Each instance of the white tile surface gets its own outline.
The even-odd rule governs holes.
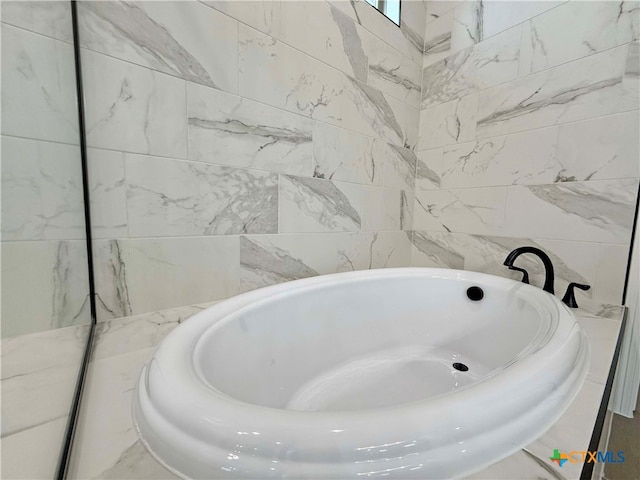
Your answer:
[[[2,237],[4,241],[21,240],[81,239],[85,237],[80,151],[79,146],[2,136]]]
[[[79,4],[80,39],[83,47],[184,79],[237,94],[238,76],[238,54],[237,22],[229,17],[196,1],[165,1],[161,2],[83,2]]]
[[[2,40],[2,130],[3,134],[74,144],[80,143],[77,125],[78,118],[75,81],[73,48],[70,44],[17,28],[10,25],[2,25]]]
[[[87,99],[85,104],[86,114],[86,133],[88,146],[130,152],[187,158],[187,130],[185,82],[177,78],[84,49],[82,51],[84,93]]]

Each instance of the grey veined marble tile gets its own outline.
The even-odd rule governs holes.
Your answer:
[[[313,128],[313,176],[319,178],[346,181],[357,183],[375,185],[381,185],[383,181],[385,159],[379,150],[375,148],[376,142],[373,138],[324,123],[315,122]]]
[[[75,84],[73,47],[68,43],[3,24],[1,33],[2,41],[2,54],[1,63],[3,88],[1,94],[2,112],[2,134],[74,144],[79,144],[77,103]]]
[[[372,232],[370,233],[320,233],[311,235],[307,234],[286,234],[274,236],[250,235],[241,237],[240,250],[240,276],[241,290],[245,291],[282,282],[323,274],[374,268],[405,266],[409,265],[410,245],[406,232]]]
[[[216,164],[265,170],[282,173],[311,176],[312,172],[312,120],[305,117],[206,87],[190,83],[187,86],[188,105],[189,159]]]
[[[595,1],[593,2],[567,2],[559,7],[536,17],[524,24],[521,65],[521,74],[535,72],[627,43],[636,38],[639,33],[640,6],[637,1],[610,2],[606,1]],[[565,28],[570,21],[571,28]]]
[[[628,242],[631,234],[638,184],[638,179],[622,179],[585,182],[567,182],[559,184],[509,187],[506,218],[506,224],[511,236],[617,243],[622,244]]]
[[[363,222],[362,215],[364,187],[358,185],[342,183],[337,186],[335,182],[322,179],[287,176],[281,176],[280,181],[279,204],[279,233],[306,232],[346,231],[360,231]]]
[[[417,158],[415,180],[415,186],[416,190],[436,190],[440,188],[441,184],[441,177],[443,169],[443,147],[434,149],[424,150],[417,153]]]
[[[423,150],[473,140],[476,135],[476,120],[478,104],[478,95],[470,95],[463,98],[434,106],[420,111],[420,128],[418,145],[417,150]]]
[[[506,187],[493,187],[491,188],[479,188],[448,190],[416,191],[415,197],[414,230],[458,232],[482,234],[501,234],[505,226]]]
[[[422,108],[426,108],[471,94],[483,89],[515,79],[518,74],[520,27],[515,27],[482,43],[464,50],[434,64],[427,66],[423,71]]]
[[[187,146],[186,89],[184,81],[177,78],[94,52],[83,50],[83,73],[84,81],[87,142],[89,146],[138,153],[186,158]]]
[[[632,89],[625,90],[623,79],[627,65],[627,60],[630,47],[625,45],[538,73],[479,92],[477,120],[477,137],[482,138],[548,126],[638,109],[638,93]]]
[[[78,146],[3,136],[2,141],[2,240],[81,239],[85,237],[84,217],[80,163],[80,151]]]
[[[61,0],[59,1],[6,1],[2,2],[1,22],[19,27],[70,43],[73,41],[73,35],[70,3]]]
[[[325,64],[269,36],[241,24],[239,28],[239,94],[244,97],[337,125],[342,125],[342,97],[344,89],[344,74]]]
[[[281,20],[279,33],[276,34],[277,38],[315,58],[324,62],[364,82],[367,82],[367,70],[368,60],[367,51],[370,39],[373,35],[356,23],[347,15],[327,2],[281,2],[280,11]]]
[[[236,294],[238,285],[239,236],[213,236],[206,237],[151,238],[139,239],[97,240],[94,252],[96,257],[96,286],[99,320],[103,320],[222,299]]]
[[[238,57],[237,21],[198,2],[126,2],[92,1],[79,3],[81,43],[84,47],[188,80],[231,92],[237,93]]]
[[[418,128],[417,120],[419,115],[418,109],[385,94],[374,88],[357,81],[349,77],[345,77],[345,98],[343,114],[343,126],[350,129],[402,146],[412,148],[417,144]]]
[[[126,159],[127,185],[127,200],[129,232],[132,237],[202,235],[226,235],[244,233],[277,233],[278,201],[277,175],[262,171],[223,167],[194,162],[178,161],[164,158],[135,155],[128,155]]]

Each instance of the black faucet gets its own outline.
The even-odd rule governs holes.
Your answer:
[[[554,269],[551,260],[547,254],[540,249],[530,246],[524,246],[515,249],[509,253],[503,264],[512,270],[518,271],[523,273],[523,283],[529,283],[527,272],[520,268],[513,266],[513,264],[520,255],[524,253],[532,253],[538,256],[542,261],[545,267],[545,280],[543,289],[549,293],[554,295]]]
[[[549,293],[554,295],[554,269],[551,260],[548,255],[541,250],[537,248],[529,246],[525,246],[514,249],[505,259],[504,263],[509,269],[523,273],[522,283],[529,283],[529,276],[527,271],[522,268],[516,267],[512,264],[522,253],[532,253],[538,256],[542,261],[545,267],[545,281],[543,289]],[[574,289],[577,288],[584,290],[589,290],[591,286],[571,282],[568,286],[567,290],[562,300],[566,305],[572,308],[578,308],[575,298]]]

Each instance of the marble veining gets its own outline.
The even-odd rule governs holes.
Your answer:
[[[290,253],[272,244],[267,248],[258,242],[243,236],[240,241],[240,255],[241,285],[244,290],[313,276],[320,275],[298,258],[292,257]]]
[[[350,102],[345,113],[344,124],[349,127],[352,121],[355,125],[353,129],[366,134],[372,134],[393,143],[405,145],[405,135],[400,123],[391,105],[380,91],[351,78],[347,77],[347,92]]]
[[[443,103],[516,78],[518,74],[520,28],[516,27],[478,45],[468,48],[441,61],[427,66],[423,72],[422,108],[427,108],[436,104]]]
[[[347,195],[331,181],[290,176],[282,176],[280,184],[280,232],[321,231],[360,231],[362,224],[362,219],[361,215]]]
[[[47,36],[70,43],[73,41],[72,33],[71,14],[70,4],[64,1],[32,1],[28,2],[18,1],[3,1],[1,17],[2,22],[8,24],[23,28]]]
[[[355,24],[349,18],[332,6],[330,6],[331,14],[334,21],[340,30],[344,52],[352,68],[355,78],[366,83],[367,77],[368,59],[363,49],[361,38],[356,30]]]
[[[384,164],[386,160],[384,156],[385,152],[380,151],[379,142],[369,137],[319,122],[315,122],[313,128],[313,177],[334,180],[346,181],[364,184],[381,185],[383,181]]]
[[[88,50],[84,50],[83,59],[84,92],[89,101],[85,103],[87,146],[123,151],[187,158],[187,130],[185,82],[177,78],[129,63]]]
[[[638,25],[640,14],[640,8],[637,1],[620,1],[616,2],[568,2],[551,11],[533,18],[526,24],[523,33],[523,53],[521,71],[525,73],[535,72],[602,51],[630,42],[639,32]],[[579,27],[575,30],[566,28],[567,19],[571,19],[572,24]]]
[[[464,255],[449,248],[448,245],[440,243],[437,233],[417,231],[413,231],[411,239],[413,247],[425,257],[416,258],[412,258],[412,263],[416,266],[427,266],[460,269],[464,269]]]
[[[371,52],[369,56],[369,74],[368,85],[381,90],[413,106],[417,107],[420,101],[421,81],[421,68],[412,61],[400,55],[391,47],[382,41],[376,41],[371,47]]]
[[[478,95],[470,95],[438,105],[420,111],[420,134],[418,146],[418,150],[431,149],[436,147],[469,141],[474,139],[476,135],[476,119],[478,107]]]
[[[396,145],[390,144],[384,144],[379,147],[384,153],[385,166],[384,181],[384,186],[401,188],[405,190],[413,190],[415,185],[415,176],[417,160],[416,154],[413,150]]]
[[[117,318],[132,315],[133,311],[129,294],[129,289],[127,281],[127,268],[122,250],[121,240],[109,240],[98,245],[96,249],[96,257],[101,261],[101,266],[97,271],[98,275],[96,300],[101,310],[106,310],[110,318]],[[104,288],[110,288],[106,292]]]
[[[311,175],[312,135],[312,121],[307,118],[205,87],[189,83],[187,87],[188,105],[189,158],[204,162],[239,167],[246,167],[283,173],[307,175]]]
[[[344,74],[313,58],[267,35],[240,24],[239,29],[239,94],[244,97],[340,126],[342,122],[342,101],[344,89]]]
[[[416,162],[415,187],[418,190],[428,190],[439,189],[441,186],[441,179],[443,167],[443,148],[435,148],[437,149],[425,150],[418,152]]]
[[[278,180],[277,175],[261,171],[231,168],[199,163],[178,161],[162,158],[133,155],[127,155],[126,162],[128,188],[127,199],[130,236],[139,236],[226,235],[244,233],[277,233]]]
[[[627,56],[628,46],[622,46],[566,64],[483,91],[479,93],[477,131],[479,138],[547,126],[632,110],[637,103],[632,100],[631,94],[625,96],[622,87],[622,79]]]
[[[82,239],[85,235],[84,226],[84,213],[82,207],[82,183],[80,167],[80,151],[78,146],[11,137],[2,135],[2,240]]]
[[[80,4],[81,28],[81,41],[86,47],[146,66],[191,81],[232,92],[237,91],[237,40],[235,36],[236,22],[197,2],[184,2],[180,3],[124,2],[85,2]]]

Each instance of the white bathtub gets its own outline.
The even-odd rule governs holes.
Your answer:
[[[134,421],[144,443],[157,459],[183,478],[278,478],[341,479],[370,477],[439,479],[471,473],[509,455],[539,437],[565,411],[583,383],[588,366],[588,341],[572,313],[558,299],[536,287],[489,275],[445,269],[403,268],[336,274],[295,281],[246,293],[211,307],[176,328],[162,342],[141,375],[134,401]],[[469,300],[467,290],[477,285],[485,293],[481,300]]]

